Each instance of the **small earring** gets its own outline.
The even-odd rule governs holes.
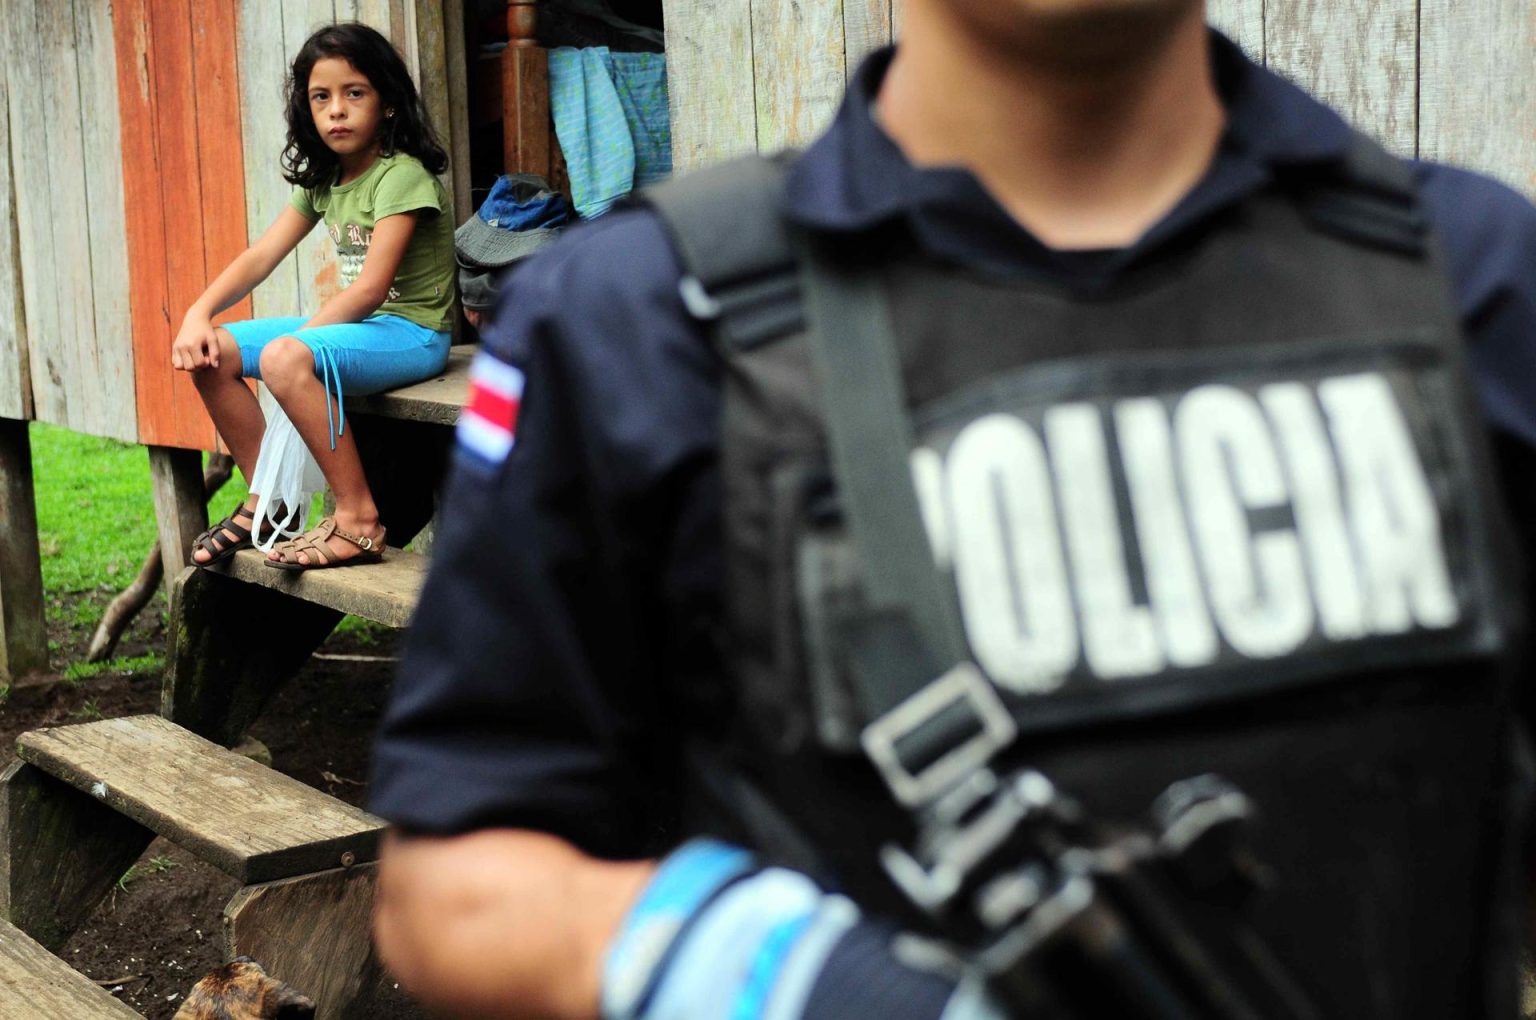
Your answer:
[[[391,119],[394,114],[394,110],[387,110],[385,114],[385,119]]]

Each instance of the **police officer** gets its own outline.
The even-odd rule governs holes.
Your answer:
[[[1513,1015],[1515,822],[1523,808],[1511,688],[1523,537],[1503,517],[1528,525],[1536,415],[1536,210],[1505,187],[1457,169],[1398,163],[1206,27],[1199,0],[908,0],[904,42],[863,66],[828,133],[788,163],[751,162],[677,183],[566,238],[519,271],[486,334],[428,583],[378,744],[373,808],[396,825],[381,860],[376,936],[387,963],[427,1004],[461,1016],[1249,1016],[1458,1017]]]

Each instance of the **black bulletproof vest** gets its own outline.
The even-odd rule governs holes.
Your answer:
[[[1020,732],[1000,763],[1036,767],[1106,824],[1137,824],[1169,783],[1207,772],[1232,780],[1258,804],[1257,851],[1274,876],[1253,924],[1329,1018],[1513,1016],[1515,896],[1508,885],[1515,800],[1504,662],[1514,601],[1455,313],[1409,181],[1397,162],[1361,142],[1346,166],[1308,171],[1232,208],[1176,249],[1093,290],[936,263],[896,232],[813,242],[883,278],[917,442],[911,464],[932,551],[978,664],[1005,699]],[[780,168],[754,160],[703,173],[651,193],[691,272],[683,291],[695,313],[712,318],[725,372],[722,448],[731,676],[739,726],[703,751],[696,779],[725,818],[705,823],[829,881],[878,912],[906,909],[875,863],[882,843],[909,841],[912,826],[859,749],[859,730],[870,721],[849,678],[848,634],[866,606],[828,459],[821,400],[811,364],[789,232],[777,213]]]

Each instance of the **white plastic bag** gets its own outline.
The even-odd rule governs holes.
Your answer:
[[[261,407],[266,420],[265,432],[249,487],[250,491],[259,495],[254,514],[256,522],[265,521],[271,508],[281,504],[288,511],[283,519],[274,521],[277,527],[264,542],[253,540],[258,549],[266,553],[279,541],[300,535],[307,521],[312,497],[325,488],[326,483],[320,468],[289,418],[263,385],[259,390]]]

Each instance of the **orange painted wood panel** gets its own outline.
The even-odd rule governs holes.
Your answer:
[[[214,146],[199,145],[202,190],[203,236],[207,279],[208,283],[248,246],[242,118],[238,69],[238,0],[191,0],[193,30],[193,66],[197,79],[191,82],[199,124],[218,126]],[[216,324],[254,317],[252,300],[249,295],[214,319]],[[195,410],[203,416],[200,401]]]
[[[123,128],[121,134],[127,246],[130,265],[130,311],[135,358],[135,383],[141,437],[161,431],[150,423],[170,391],[168,351],[171,337],[165,261],[164,213],[158,177],[158,148],[156,135],[155,92],[150,72],[155,59],[147,8],[151,0],[115,0],[114,37],[117,60],[119,112]]]
[[[188,306],[246,244],[244,181],[236,65],[235,0],[118,0],[114,26],[119,63],[120,105],[125,125],[124,140],[124,183],[128,204],[132,307],[140,440],[148,444],[213,449],[217,440],[189,376],[171,369],[168,350]],[[217,321],[251,316],[248,298],[226,312]]]

